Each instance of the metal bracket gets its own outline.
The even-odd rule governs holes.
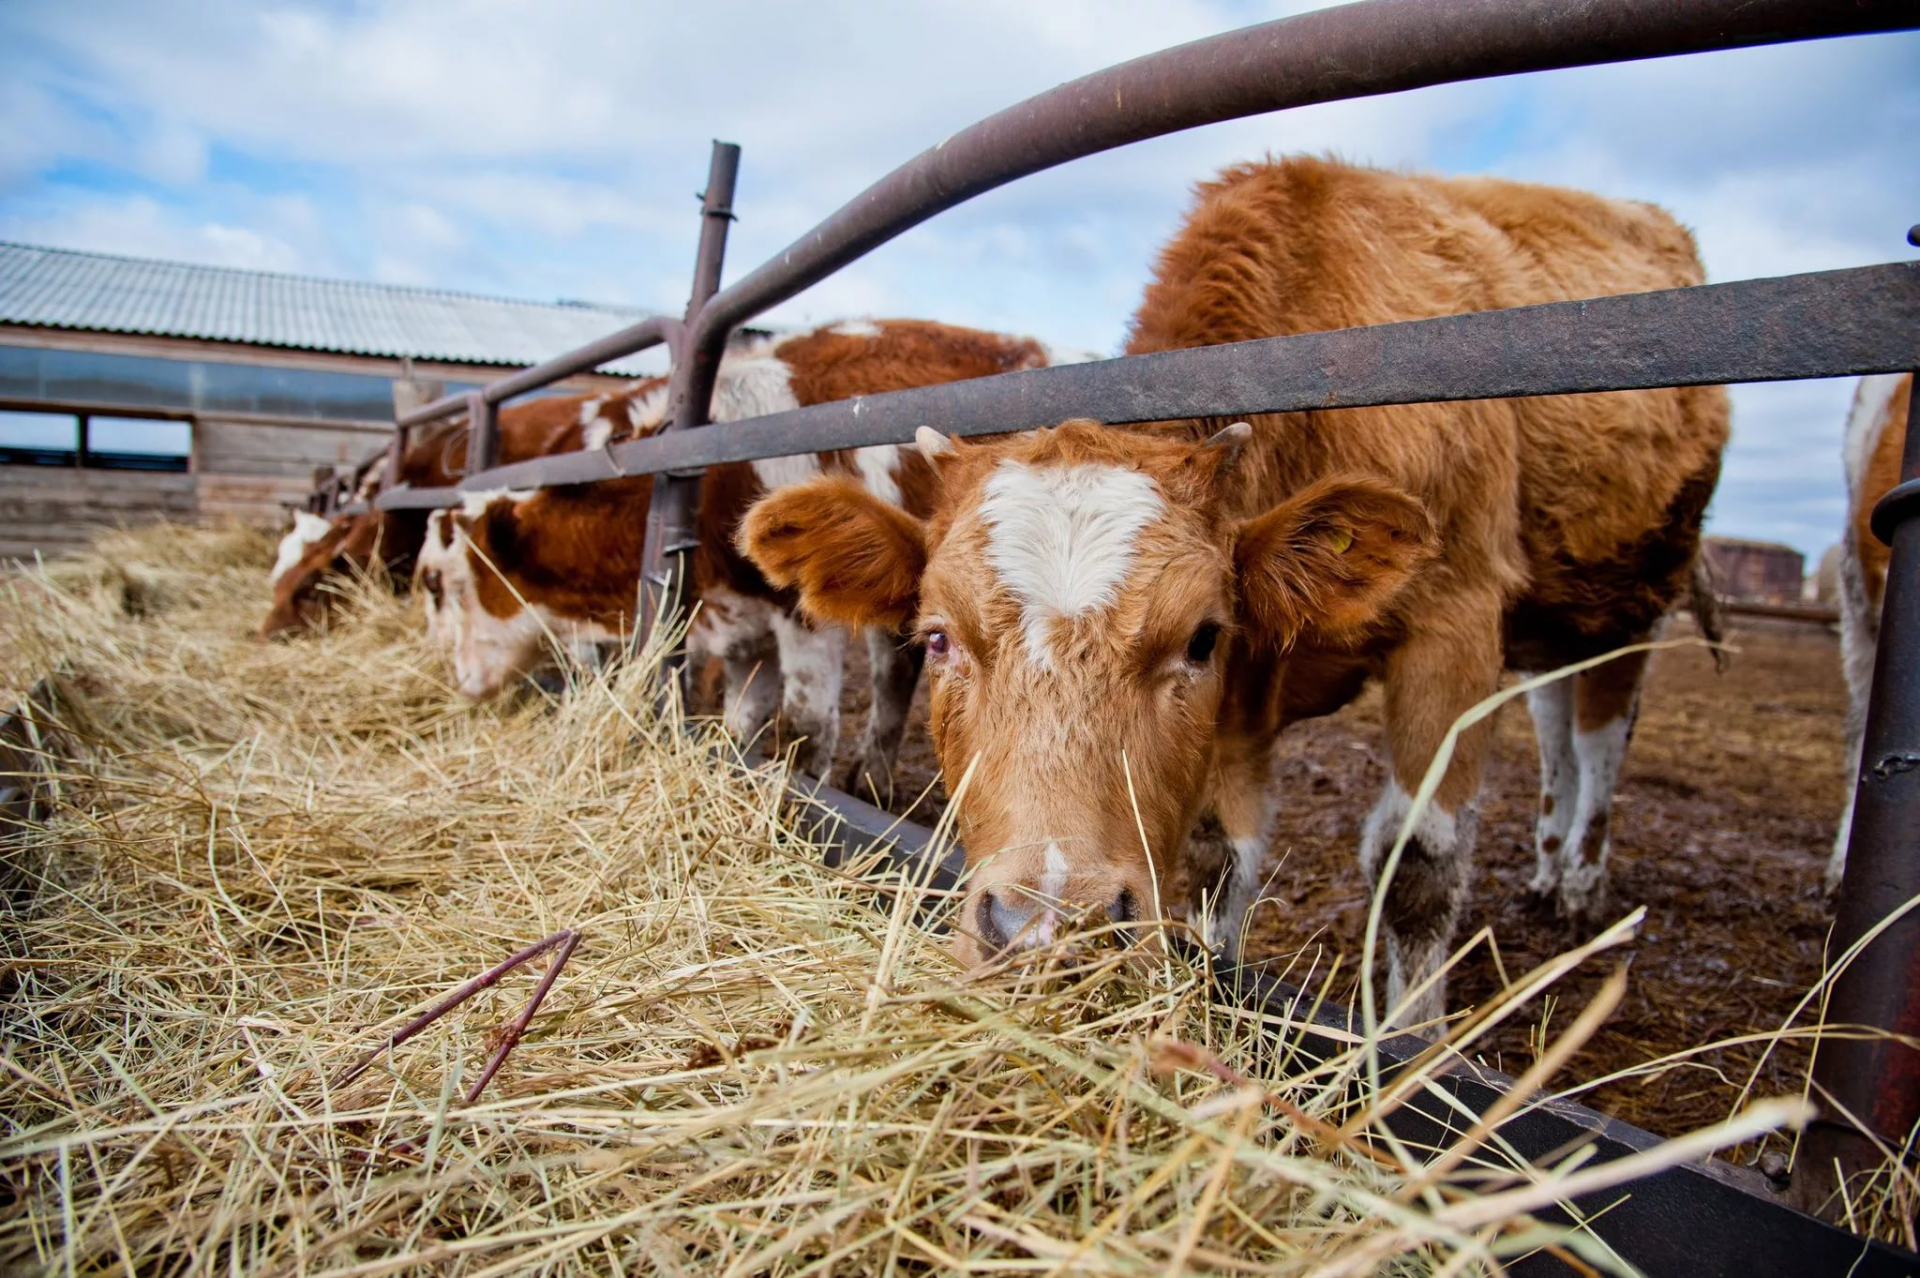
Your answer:
[[[1906,752],[1884,756],[1872,766],[1868,773],[1876,780],[1887,780],[1893,776],[1920,769],[1920,754]]]

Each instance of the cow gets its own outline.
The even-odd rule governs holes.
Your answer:
[[[403,585],[411,579],[426,532],[428,511],[376,511],[336,518],[321,529],[301,519],[280,545],[283,558],[304,526],[301,549],[290,564],[277,564],[270,580],[274,599],[256,635],[261,639],[280,637],[317,625],[329,614],[338,582],[354,574],[382,575]],[[499,418],[500,459],[504,463],[580,446],[584,429],[606,406],[609,394],[542,397],[502,409]],[[467,427],[464,417],[434,423],[414,438],[401,459],[399,482],[415,487],[438,487],[457,483],[463,472]],[[384,478],[384,457],[363,465],[356,478],[355,499],[367,503],[378,493]]]
[[[473,494],[453,522],[467,559],[449,596],[458,685],[469,697],[488,697],[546,660],[550,640],[579,651],[631,628],[650,480],[636,477],[527,493]],[[727,726],[748,739],[769,719],[776,690],[784,734],[800,742],[796,763],[810,775],[827,776],[837,748],[846,634],[839,626],[810,626],[793,613],[791,596],[775,590],[733,547],[734,528],[756,496],[827,473],[845,477],[879,501],[925,512],[931,471],[912,449],[885,446],[766,459],[710,468],[704,481],[694,592],[700,603],[689,639],[696,651],[720,656],[727,670]],[[813,404],[1039,367],[1073,358],[1034,340],[919,320],[852,320],[749,345],[722,358],[712,402],[713,418],[725,422]],[[865,637],[874,688],[865,735],[841,785],[886,793],[919,671],[920,651],[894,629],[868,628]],[[667,379],[638,384],[625,393],[625,430],[641,436],[658,428],[667,414]],[[587,447],[605,446],[615,428],[610,423],[584,440]]]
[[[762,498],[743,524],[740,547],[773,584],[798,590],[803,613],[824,622],[909,629],[926,645],[933,741],[949,784],[973,770],[957,819],[971,868],[956,945],[971,962],[1054,942],[1073,914],[1132,921],[1171,914],[1159,873],[1178,859],[1198,877],[1211,846],[1227,863],[1209,938],[1233,955],[1266,875],[1277,799],[1271,788],[1274,738],[1289,723],[1338,711],[1375,678],[1384,684],[1388,779],[1360,835],[1361,866],[1374,882],[1404,825],[1410,834],[1384,897],[1390,1000],[1409,1027],[1443,1015],[1445,960],[1466,894],[1487,725],[1465,731],[1424,809],[1411,800],[1455,719],[1493,692],[1504,668],[1539,673],[1649,638],[1689,583],[1728,428],[1723,388],[1275,413],[1242,423],[1182,420],[1121,429],[1082,420],[990,443],[959,443],[927,428],[917,442],[937,475],[930,516],[882,503],[846,477],[823,477]],[[1199,187],[1187,222],[1160,255],[1125,348],[1132,355],[1702,282],[1692,236],[1654,206],[1496,179],[1444,179],[1292,158],[1237,166]],[[1644,659],[1624,655],[1530,697],[1544,772],[1532,886],[1574,919],[1603,911],[1611,795],[1633,722]]]
[[[1843,671],[1849,692],[1845,753],[1847,796],[1824,878],[1826,894],[1837,893],[1846,865],[1869,696],[1874,668],[1890,550],[1870,529],[1873,506],[1899,481],[1911,405],[1913,374],[1879,374],[1864,378],[1856,389],[1845,433],[1843,453],[1849,503],[1840,569],[1839,612]]]

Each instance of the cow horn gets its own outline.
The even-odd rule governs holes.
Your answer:
[[[1204,448],[1221,450],[1225,453],[1220,466],[1223,471],[1231,469],[1237,462],[1242,450],[1252,437],[1252,426],[1243,421],[1231,424],[1217,432],[1206,441]]]
[[[956,451],[953,441],[943,434],[926,425],[922,425],[915,432],[915,443],[922,455],[929,461],[934,461],[942,457],[951,455]]]

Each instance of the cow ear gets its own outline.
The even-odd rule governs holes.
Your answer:
[[[1243,619],[1257,640],[1285,649],[1307,632],[1338,642],[1353,639],[1381,614],[1418,568],[1438,553],[1439,542],[1429,514],[1415,498],[1382,481],[1361,477],[1332,477],[1317,482],[1282,504],[1235,527],[1235,562]]]
[[[781,489],[757,502],[747,513],[736,540],[739,549],[776,587],[797,589],[802,609],[815,620],[855,626],[904,627],[915,611],[920,579],[927,559],[924,525],[901,509],[876,497],[849,476],[829,476]]]

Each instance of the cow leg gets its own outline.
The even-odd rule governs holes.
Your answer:
[[[782,685],[780,656],[772,624],[773,609],[768,603],[712,587],[704,595],[689,635],[689,647],[696,652],[719,656],[724,670],[722,721],[728,732],[744,745],[754,743],[777,713]]]
[[[861,797],[873,797],[884,807],[893,803],[894,772],[912,701],[925,659],[924,647],[912,639],[880,627],[868,627],[865,632],[871,683],[869,710],[859,749],[850,765],[835,780],[836,787]]]
[[[814,629],[796,616],[775,610],[771,619],[779,651],[783,688],[781,718],[787,741],[800,741],[795,760],[798,769],[810,776],[823,778],[829,776],[838,744],[841,693],[844,674],[846,631],[836,625]]]
[[[1413,806],[1412,799],[1454,720],[1495,690],[1501,665],[1499,600],[1464,593],[1423,602],[1416,628],[1388,658],[1385,671],[1386,713],[1390,775],[1385,790],[1363,826],[1360,863],[1370,883],[1376,884]],[[1438,1019],[1445,1011],[1444,978],[1436,977],[1448,955],[1467,890],[1478,820],[1476,799],[1491,726],[1484,721],[1462,735],[1431,802],[1418,814],[1386,891],[1384,917],[1389,965],[1388,1006],[1401,1006],[1409,992],[1434,977],[1423,993],[1405,1004],[1396,1020],[1409,1025]]]
[[[1578,795],[1572,820],[1559,851],[1558,913],[1581,924],[1594,924],[1606,908],[1606,878],[1610,844],[1611,812],[1615,788],[1638,712],[1639,692],[1649,654],[1641,652],[1619,657],[1574,676],[1573,746],[1578,768]]]
[[[1233,691],[1221,708],[1209,799],[1225,849],[1210,918],[1208,943],[1231,962],[1241,959],[1245,932],[1265,883],[1278,806],[1271,780],[1274,748],[1282,721],[1280,666],[1273,654],[1235,645],[1227,672],[1227,685]],[[1189,874],[1197,872],[1199,849],[1189,845]],[[1189,883],[1196,895],[1202,884],[1198,880]]]
[[[1867,706],[1877,648],[1878,606],[1869,600],[1858,554],[1850,543],[1841,567],[1840,632],[1843,669],[1850,694],[1845,726],[1844,764],[1847,789],[1844,806],[1824,878],[1824,889],[1829,898],[1837,893],[1845,869],[1861,761]]]
[[[1217,763],[1214,781],[1214,808],[1227,844],[1228,858],[1213,913],[1209,941],[1228,961],[1239,962],[1246,930],[1266,882],[1266,871],[1278,809],[1271,782],[1273,740],[1245,743]]]
[[[1535,869],[1528,890],[1543,898],[1553,895],[1560,882],[1559,852],[1565,844],[1575,816],[1580,776],[1573,735],[1574,689],[1572,678],[1562,678],[1527,693],[1527,704],[1533,722],[1540,763],[1540,807],[1535,829]]]

